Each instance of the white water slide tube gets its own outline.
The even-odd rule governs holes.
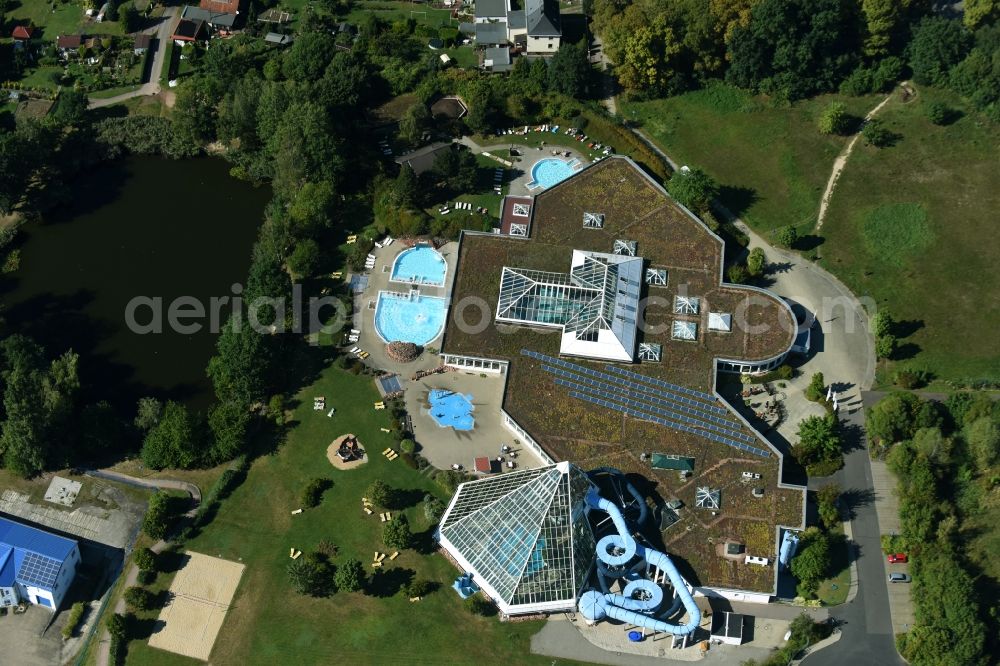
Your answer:
[[[583,594],[578,605],[580,611],[588,621],[598,621],[607,617],[655,631],[677,635],[686,635],[694,632],[701,622],[701,614],[686,583],[669,557],[665,553],[645,547],[633,538],[618,507],[592,490],[586,498],[591,507],[607,512],[619,534],[606,536],[597,543],[597,557],[608,566],[618,567],[626,564],[636,555],[647,563],[665,572],[686,610],[688,621],[682,625],[671,624],[642,613],[654,611],[663,600],[664,592],[660,586],[648,579],[633,580],[626,585],[622,594],[604,594],[596,590],[591,590]],[[634,593],[642,591],[641,599],[633,598]]]

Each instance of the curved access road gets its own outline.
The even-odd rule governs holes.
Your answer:
[[[173,479],[144,479],[109,470],[83,470],[85,475],[121,483],[148,490],[179,490],[188,493],[192,500],[192,508],[183,516],[190,519],[194,517],[201,503],[202,498],[200,489],[195,484]],[[100,630],[100,639],[97,647],[96,660],[97,666],[110,666],[110,648],[111,640],[110,635],[102,623]],[[136,584],[139,570],[134,563],[129,562],[123,585],[125,589]],[[123,595],[118,600],[112,612],[117,613],[123,613],[127,610]],[[167,541],[161,540],[152,546],[151,550],[157,554],[163,551],[168,545]]]
[[[90,97],[89,108],[100,108],[123,102],[129,99],[142,96],[149,96],[157,94],[161,91],[160,80],[161,73],[165,63],[165,56],[175,17],[178,11],[178,7],[166,7],[159,23],[155,26],[142,32],[152,35],[155,39],[156,49],[153,55],[153,61],[150,71],[149,81],[136,90],[111,97],[103,98]]]

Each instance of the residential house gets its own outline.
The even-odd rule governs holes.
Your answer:
[[[143,55],[150,47],[152,39],[151,35],[143,33],[134,34],[134,42],[133,46],[135,55]]]
[[[512,9],[509,4],[510,0],[476,0],[474,13],[475,21],[474,25],[476,44],[487,48],[513,45],[516,51],[531,55],[551,55],[557,51],[561,42],[561,26],[558,0],[524,0],[524,8]]]
[[[177,44],[181,45],[203,39],[207,37],[204,21],[200,19],[194,20],[180,17],[170,38]]]
[[[13,30],[11,35],[15,42],[29,41],[32,37],[35,29],[29,25],[18,25]]]
[[[422,147],[408,154],[397,157],[394,161],[401,166],[409,166],[413,171],[415,175],[419,175],[432,169],[434,163],[437,157],[443,153],[452,150],[452,143],[437,142]]]
[[[230,31],[233,27],[237,19],[237,14],[233,12],[220,11],[205,6],[210,3],[202,2],[201,6],[197,7],[185,5],[181,13],[181,18],[192,21],[201,21],[208,26],[219,31],[224,33]],[[228,3],[214,2],[210,4],[216,7],[228,7]]]
[[[73,580],[80,561],[80,551],[76,541],[58,536],[42,530],[0,517],[0,607],[14,606],[26,602],[48,608],[53,611],[58,610]]]
[[[64,56],[76,51],[79,49],[83,42],[83,36],[79,34],[73,35],[61,35],[57,37],[56,44],[57,50]]]

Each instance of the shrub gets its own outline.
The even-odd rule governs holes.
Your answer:
[[[884,554],[905,553],[910,549],[906,539],[902,535],[896,534],[889,535],[887,534],[880,537],[881,548]]]
[[[152,584],[156,579],[157,575],[156,571],[150,570],[142,570],[140,569],[137,574],[137,584],[145,586]]]
[[[823,373],[814,373],[806,390],[806,396],[808,400],[818,402],[825,399],[827,390]]]
[[[406,596],[411,597],[423,597],[430,593],[435,587],[435,583],[432,582],[425,579],[413,579],[404,586],[403,590]]]
[[[889,311],[885,310],[880,310],[871,318],[872,330],[873,334],[877,337],[881,337],[887,335],[891,331],[894,324],[892,317]]]
[[[406,466],[410,468],[415,470],[419,469],[418,464],[413,454],[408,453],[404,453],[400,454],[400,458]]]
[[[776,243],[785,248],[790,248],[795,244],[798,239],[798,234],[796,228],[793,226],[785,226],[774,231],[773,236]]]
[[[383,528],[383,541],[386,547],[399,550],[410,548],[413,544],[414,538],[410,528],[408,520],[405,514],[400,514],[385,524]]]
[[[147,511],[143,521],[142,528],[144,532],[154,540],[162,540],[170,526],[172,518],[170,510],[170,500],[169,496],[162,492],[157,492],[150,499]]]
[[[823,485],[817,492],[817,507],[820,519],[826,529],[830,529],[836,525],[840,520],[839,510],[837,504],[841,491],[840,486],[834,483]]]
[[[756,247],[749,253],[746,264],[749,275],[753,277],[758,277],[763,274],[766,266],[766,256],[762,248]]]
[[[286,572],[293,589],[300,594],[318,597],[327,596],[330,591],[330,567],[321,558],[315,557],[315,553],[310,553],[307,557],[294,560],[288,565]]]
[[[83,602],[75,602],[71,608],[65,624],[62,629],[62,635],[64,639],[68,639],[72,637],[80,623],[82,619],[86,606]]]
[[[818,127],[821,133],[826,134],[845,134],[848,130],[851,123],[851,119],[847,111],[846,105],[841,102],[833,102],[826,107],[820,116],[818,123]]]
[[[494,604],[481,596],[477,595],[468,598],[465,602],[466,608],[472,613],[476,615],[485,616],[493,615],[496,611]]]
[[[729,282],[733,284],[745,284],[749,278],[749,271],[741,264],[733,264],[727,268],[727,277]]]
[[[897,340],[895,336],[891,335],[886,335],[876,339],[876,356],[880,359],[891,359],[895,352],[897,347]]]
[[[919,387],[922,383],[922,379],[918,373],[910,370],[900,370],[895,374],[894,383],[901,388],[909,390]]]
[[[866,145],[871,145],[879,148],[886,147],[892,144],[895,138],[894,134],[884,126],[882,122],[877,119],[870,119],[865,124],[862,130],[862,135],[865,141]]]
[[[400,443],[400,448],[403,453],[412,454],[416,451],[416,443],[411,439],[403,439]]]
[[[430,522],[437,523],[443,514],[445,507],[441,501],[433,497],[429,499],[425,499],[423,506],[426,519]]]
[[[322,539],[317,545],[316,552],[322,554],[328,558],[336,556],[338,548],[334,543],[327,539]]]
[[[301,500],[302,505],[308,508],[312,508],[318,506],[322,498],[323,493],[330,488],[333,484],[332,480],[325,478],[313,478],[302,491]]]
[[[926,114],[929,120],[934,124],[940,126],[947,125],[951,119],[953,114],[952,110],[946,105],[940,102],[931,102],[926,105]]]

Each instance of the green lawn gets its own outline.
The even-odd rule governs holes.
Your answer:
[[[345,19],[352,24],[359,25],[367,15],[372,14],[383,20],[391,22],[413,18],[419,24],[434,28],[445,26],[457,27],[457,21],[451,19],[450,9],[433,9],[426,5],[407,2],[392,2],[369,0],[363,0],[356,3]],[[295,3],[284,3],[290,6]]]
[[[107,98],[134,91],[141,87],[139,84],[132,84],[130,85],[118,86],[88,93],[89,96],[95,98]]]
[[[40,38],[46,43],[53,43],[58,35],[78,32],[85,20],[82,4],[73,2],[64,4],[57,3],[55,11],[52,11],[51,3],[45,0],[20,0],[7,15],[7,20],[21,23],[25,19],[29,20],[37,27],[42,28]],[[108,23],[94,24],[99,33],[114,32],[117,24]]]
[[[851,575],[849,555],[848,549],[849,545],[846,541],[841,539],[843,535],[842,530],[839,526],[832,531],[834,536],[840,539],[834,543],[833,548],[831,570],[835,572],[831,577],[821,583],[817,591],[817,598],[826,606],[833,606],[845,603],[847,598],[851,582]]]
[[[476,49],[472,46],[461,46],[442,50],[442,52],[447,54],[453,59],[456,66],[463,68],[477,68],[479,64],[478,55]]]
[[[1000,254],[1000,236],[996,232],[996,211],[1000,209],[1000,163],[997,159],[1000,129],[966,108],[949,93],[921,88],[915,101],[904,105],[895,98],[879,115],[889,128],[900,136],[896,145],[881,150],[858,144],[839,180],[821,233],[827,241],[819,248],[823,266],[840,276],[857,295],[873,298],[879,307],[888,307],[896,319],[903,322],[896,332],[902,348],[895,361],[880,364],[879,379],[888,383],[899,368],[928,370],[942,380],[1000,380],[1000,356],[997,352],[994,332],[1000,324],[1000,310],[995,305],[1000,279],[994,263]],[[948,127],[935,126],[926,119],[926,104],[937,99],[968,113]]]
[[[358,377],[330,367],[314,385],[302,391],[293,418],[297,424],[277,453],[255,461],[246,480],[224,503],[212,522],[186,545],[191,550],[243,561],[247,566],[232,608],[213,651],[213,664],[284,663],[292,656],[300,663],[383,664],[402,660],[432,663],[553,663],[552,659],[530,656],[528,638],[540,628],[540,622],[504,624],[469,614],[449,586],[458,573],[441,555],[407,551],[372,579],[373,595],[341,592],[326,600],[300,596],[290,590],[285,574],[291,545],[309,552],[322,538],[331,540],[340,548],[335,563],[354,556],[369,566],[374,551],[383,550],[380,521],[361,512],[361,496],[375,478],[405,490],[416,500],[429,491],[446,500],[446,494],[425,476],[406,466],[400,458],[390,463],[379,453],[392,442],[379,428],[389,426],[391,414],[371,407],[378,396],[370,377]],[[325,458],[325,449],[334,437],[349,431],[356,434],[369,454],[369,463],[346,473],[334,470]],[[314,476],[327,476],[335,482],[319,507],[293,517],[302,487]],[[438,582],[442,587],[415,605],[395,591],[400,581],[412,574]],[[131,649],[128,664],[184,664],[188,661],[143,647]],[[418,505],[405,510],[416,532],[432,530]],[[313,410],[311,396],[324,395],[337,412],[333,419]]]
[[[835,158],[848,140],[842,137],[821,135],[816,126],[816,117],[831,101],[844,101],[852,114],[862,115],[878,103],[878,96],[853,98],[836,95],[826,95],[784,106],[719,83],[705,89],[666,99],[643,102],[621,101],[619,111],[625,120],[634,122],[678,163],[701,168],[714,177],[723,188],[722,199],[727,206],[758,230],[766,231],[790,224],[799,225],[800,232],[808,233],[815,222],[820,199]]]

